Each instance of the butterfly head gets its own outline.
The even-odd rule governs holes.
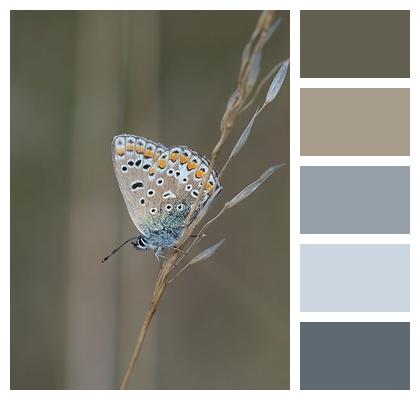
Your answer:
[[[131,241],[132,246],[133,245],[135,249],[140,250],[148,250],[150,247],[144,236],[145,235],[140,234],[138,237]]]

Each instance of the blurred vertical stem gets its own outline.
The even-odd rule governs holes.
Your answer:
[[[120,389],[127,389],[128,382],[140,353],[142,347],[150,324],[156,311],[164,291],[166,287],[168,274],[171,270],[171,264],[165,264],[159,272],[154,291],[151,304],[144,321],[140,331],[137,339],[135,348],[132,355],[126,372],[123,379]]]
[[[197,225],[204,216],[205,212],[197,216],[196,211],[204,193],[204,189],[218,157],[233,127],[237,117],[253,92],[259,73],[262,49],[281,20],[275,20],[275,11],[263,11],[260,15],[255,29],[249,41],[243,51],[237,87],[228,101],[220,126],[220,136],[212,151],[211,161],[199,194],[191,209],[184,234],[178,245],[179,250],[174,250],[171,255],[164,263],[159,271],[150,306],[137,338],[135,347],[130,359],[128,367],[121,384],[120,389],[126,389],[136,363],[138,359],[151,322],[166,288],[169,274],[186,253],[183,250],[186,242]]]

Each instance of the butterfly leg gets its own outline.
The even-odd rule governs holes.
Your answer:
[[[159,256],[160,258],[160,248],[156,249],[158,250],[153,251],[154,254],[157,260],[159,265],[161,266],[160,260]]]
[[[154,254],[156,258],[157,259],[160,266],[162,267],[162,265],[160,261],[160,259],[163,259],[168,260],[168,257],[167,257],[162,254],[161,255],[162,248],[157,248],[154,252]]]

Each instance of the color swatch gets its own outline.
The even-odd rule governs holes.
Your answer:
[[[368,167],[356,166],[348,167],[339,166],[315,167],[301,167],[301,233],[310,234],[366,234],[371,233],[380,234],[391,233],[395,234],[408,233],[410,229],[409,206],[410,197],[409,184],[410,176],[408,167],[384,167],[380,166]]]
[[[334,322],[318,322],[316,323],[301,323],[301,358],[300,362],[301,370],[301,389],[375,389],[379,390],[390,389],[410,389],[410,327],[409,323],[389,322],[348,322],[344,323]]]
[[[301,155],[306,156],[408,156],[410,151],[410,90],[406,88],[343,88],[325,89],[321,88],[309,89],[301,89]]]
[[[301,60],[300,73],[302,78],[403,78],[410,77],[410,12],[405,10],[324,10],[308,11],[301,11],[301,38]]]
[[[409,245],[401,244],[303,244],[301,248],[301,312],[408,312],[410,308],[410,252]]]
[[[300,261],[300,269],[294,281],[298,281],[300,320],[300,389],[355,389],[410,389],[410,267],[410,91],[411,79],[386,79],[391,78],[410,78],[410,10],[305,10],[300,12],[300,132],[299,148],[300,152],[300,248],[295,250]]]

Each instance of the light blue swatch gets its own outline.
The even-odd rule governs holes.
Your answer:
[[[410,308],[410,253],[409,245],[401,244],[306,244],[301,246],[301,288],[301,312],[408,312]]]

